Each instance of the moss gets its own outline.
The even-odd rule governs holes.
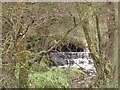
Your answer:
[[[34,73],[29,75],[29,83],[30,87],[43,88],[47,87],[50,88],[50,87],[55,88],[53,87],[58,88],[66,88],[70,87],[71,80],[77,75],[78,76],[84,75],[84,71],[83,73],[82,71],[75,68],[71,68],[67,67],[68,68],[57,68],[51,69],[48,71],[44,72],[40,71],[42,72],[34,72]]]

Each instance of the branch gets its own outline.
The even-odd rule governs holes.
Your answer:
[[[99,25],[99,20],[98,15],[94,12],[96,20],[96,26],[98,39],[98,43],[99,51],[99,55],[101,58],[102,60],[102,54],[101,41],[101,35]]]
[[[25,33],[20,34],[19,30],[20,31],[19,29],[18,34],[20,35],[17,36],[16,41],[17,41],[19,37],[23,37],[28,31],[30,26],[31,25],[34,23],[34,20],[32,20],[31,24],[29,24],[26,28],[24,32]]]
[[[81,22],[78,23],[75,25],[64,34],[59,41],[55,44],[53,45],[55,46],[53,46],[49,49],[46,51],[44,51],[44,50],[37,53],[36,55],[38,55],[45,54],[49,52],[62,42],[71,31],[75,29],[73,28],[76,28],[80,23]]]

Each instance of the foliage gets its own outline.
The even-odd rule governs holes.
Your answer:
[[[34,88],[32,87],[41,88],[66,88],[70,87],[70,83],[69,79],[75,77],[75,75],[80,75],[78,76],[82,75],[83,72],[79,70],[70,68],[56,68],[48,71],[42,72],[33,72],[33,73],[29,75],[29,81],[30,87]]]
[[[97,68],[97,76],[93,87],[103,87],[114,86],[116,83],[114,77],[116,77],[117,61],[116,56],[117,58],[117,47],[117,41],[115,37],[117,34],[116,25],[115,21],[117,16],[116,15],[115,9],[116,4],[110,3],[51,3],[53,2],[45,3],[39,3],[15,2],[13,3],[7,2],[2,5],[3,10],[2,17],[2,29],[3,27],[2,34],[2,61],[3,69],[2,67],[3,73],[3,82],[4,82],[2,86],[7,88],[14,87],[43,87],[41,88],[50,87],[61,87],[65,88],[70,87],[75,87],[71,85],[73,78],[79,76],[84,75],[82,76],[87,76],[83,71],[72,68],[59,68],[53,69],[49,68],[49,63],[51,59],[48,57],[47,53],[62,43],[68,43],[70,42],[80,47],[85,48],[87,44],[90,51],[94,60],[95,67]],[[113,83],[110,82],[114,79]],[[29,81],[29,83],[26,82]]]
[[[56,88],[54,87],[61,88],[66,87],[66,89],[69,85],[66,78],[60,75],[54,73],[54,72],[49,71],[47,72],[41,73],[43,72],[39,73],[31,74],[30,77],[30,87],[34,88],[32,87],[41,88],[49,88],[47,87],[52,88]]]

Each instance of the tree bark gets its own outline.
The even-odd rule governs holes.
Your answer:
[[[104,64],[105,64],[103,59],[102,56],[102,52],[101,48],[102,50],[101,45],[101,34],[99,28],[99,19],[96,13],[94,12],[96,19],[96,28],[98,43],[97,41],[98,45],[97,43],[98,47],[99,50],[97,52],[96,47],[94,44],[92,39],[90,35],[89,28],[89,21],[88,20],[89,14],[83,18],[80,18],[80,19],[82,22],[82,26],[86,41],[87,41],[88,47],[92,55],[93,61],[94,59],[94,64],[97,71],[97,74],[95,82],[96,85],[103,84],[104,80],[103,81],[104,77]],[[78,14],[80,12],[78,9]],[[86,12],[84,11],[82,12],[86,13],[87,11]]]
[[[95,46],[94,46],[91,38],[89,34],[89,24],[87,19],[86,19],[84,20],[83,21],[83,29],[84,33],[88,46],[89,49],[91,53],[94,60],[94,63],[95,67],[97,70],[98,75],[101,75],[101,64],[99,58],[100,60],[99,55],[96,51]]]
[[[17,48],[18,58],[19,56],[18,60],[19,59],[18,61],[20,70],[19,68],[19,88],[28,88],[28,77],[29,71],[28,67],[28,63],[27,59],[28,61],[28,56],[26,52],[25,51],[26,49],[25,44],[26,42],[25,37],[24,35],[21,39],[20,37],[20,41],[19,39],[16,46]]]
[[[115,12],[114,3],[106,3],[106,5],[108,8],[107,7],[108,11],[107,13],[108,15],[107,22],[108,34],[108,38],[109,40],[107,46],[108,50],[107,48],[106,54],[110,60],[111,59],[112,59],[115,46],[115,38],[116,40],[115,33],[116,32],[115,25]]]
[[[107,3],[106,4],[108,10],[107,15],[107,21],[108,35],[108,40],[107,45],[106,49],[107,47],[106,52],[106,57],[108,60],[109,61],[110,61],[112,65],[112,69],[110,73],[110,75],[112,75],[111,79],[112,78],[116,78],[114,77],[116,73],[114,72],[117,72],[117,60],[118,62],[117,57],[117,49],[118,51],[117,46],[117,30],[116,29],[117,25],[116,27],[115,16],[115,3],[111,2]]]

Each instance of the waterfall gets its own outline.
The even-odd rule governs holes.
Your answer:
[[[86,70],[87,71],[91,71],[89,70],[96,72],[96,70],[94,66],[92,56],[91,58],[91,53],[89,52],[50,52],[49,54],[50,58],[51,56],[54,61],[53,64],[54,62],[53,66],[64,67],[70,66],[71,67],[78,68],[82,68]]]

